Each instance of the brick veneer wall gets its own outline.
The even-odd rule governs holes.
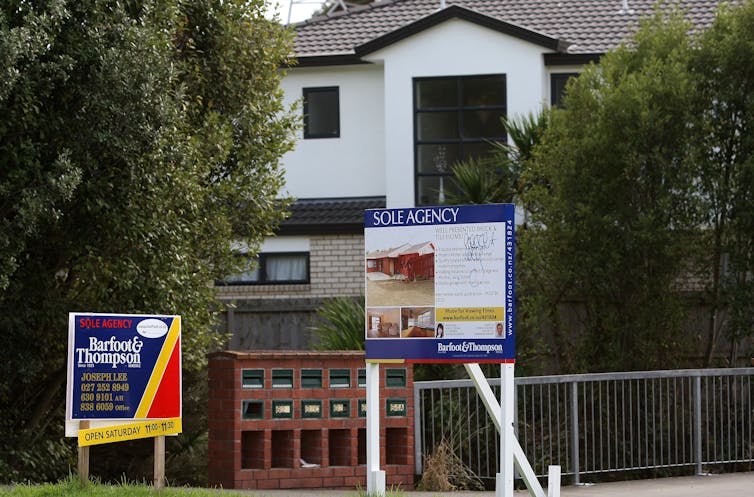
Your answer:
[[[333,296],[358,296],[364,294],[365,267],[364,250],[364,235],[341,235],[319,236],[310,238],[310,270],[312,290],[312,295],[324,297]]]
[[[364,234],[353,235],[344,234],[342,235],[325,235],[311,236],[309,240],[310,258],[310,283],[299,285],[230,285],[217,287],[218,297],[223,300],[258,298],[273,298],[310,297],[321,298],[337,296],[358,296],[364,294]]]
[[[366,488],[366,417],[359,416],[359,400],[366,398],[366,388],[358,386],[358,369],[365,369],[364,352],[264,351],[256,352],[224,351],[211,354],[209,361],[209,442],[208,473],[210,485],[236,489],[335,488]],[[386,483],[410,490],[414,480],[413,374],[411,366],[402,364],[380,367],[380,466],[386,473]],[[243,369],[264,370],[263,388],[242,388],[242,373]],[[322,388],[301,388],[301,369],[322,370]],[[272,387],[272,370],[291,369],[293,373],[293,388]],[[331,369],[349,370],[350,387],[335,388],[329,386],[329,373]],[[321,401],[322,410],[320,418],[303,418],[302,400]],[[405,386],[386,387],[386,374],[389,369],[405,369]],[[347,417],[334,417],[330,410],[331,400],[349,400],[351,409]],[[292,418],[275,418],[272,413],[274,402],[293,402]],[[262,404],[258,419],[243,419],[244,400]],[[405,402],[405,415],[386,416],[387,401],[394,399]],[[319,466],[303,468],[301,460]]]

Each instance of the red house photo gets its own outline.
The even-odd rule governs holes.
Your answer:
[[[423,242],[412,245],[407,243],[395,248],[371,252],[366,254],[366,273],[380,272],[395,279],[404,279],[410,281],[434,279],[434,260],[435,248],[432,242]]]

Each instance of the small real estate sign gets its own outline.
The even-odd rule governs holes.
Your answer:
[[[511,204],[479,205],[367,210],[365,214],[366,350],[366,361],[385,362],[400,360],[410,362],[513,362],[515,357],[514,308],[514,219],[515,207]]]
[[[181,316],[77,313],[69,313],[69,321],[67,402],[66,407],[66,436],[79,436],[79,445],[83,446],[139,438],[181,433],[182,396],[181,379]]]

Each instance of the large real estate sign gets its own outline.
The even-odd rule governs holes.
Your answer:
[[[68,378],[66,412],[66,435],[79,436],[80,446],[176,433],[181,431],[182,392],[181,385],[181,316],[69,313]]]
[[[514,207],[511,203],[486,205],[367,210],[365,214],[366,350],[366,361],[385,362],[400,360],[410,362],[513,362],[515,358],[514,305]]]

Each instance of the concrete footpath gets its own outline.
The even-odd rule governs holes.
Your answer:
[[[560,496],[565,497],[754,497],[754,472],[715,475],[679,477],[594,484],[586,484],[578,486],[562,486]],[[222,493],[259,497],[355,497],[359,495],[356,490],[339,490],[314,489],[310,490],[279,490],[249,491],[227,490]],[[495,492],[452,492],[448,493],[434,492],[404,491],[402,494],[406,497],[494,497]],[[520,490],[515,492],[516,497],[524,497],[529,495],[528,491]]]

